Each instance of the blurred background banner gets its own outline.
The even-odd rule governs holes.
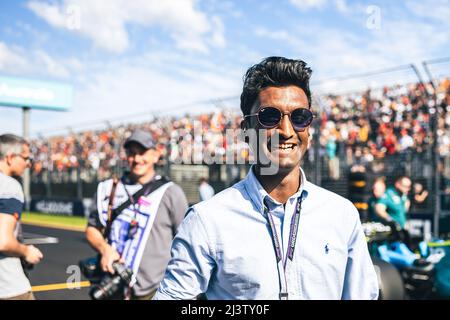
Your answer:
[[[73,90],[71,86],[59,83],[33,80],[11,77],[0,76],[0,106],[20,107],[21,108],[26,107],[36,109],[41,109],[57,111],[69,111],[72,105],[73,95]]]

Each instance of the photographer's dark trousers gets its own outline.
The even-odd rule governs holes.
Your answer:
[[[151,300],[155,294],[156,292],[156,290],[155,290],[150,293],[146,295],[142,296],[138,296],[134,295],[134,294],[133,290],[130,298],[130,300]]]

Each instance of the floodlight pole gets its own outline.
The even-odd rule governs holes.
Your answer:
[[[30,210],[30,170],[31,169],[27,168],[24,173],[23,180],[23,185],[25,201],[25,210],[28,211]],[[23,138],[27,140],[28,141],[30,136],[29,132],[30,124],[30,107],[23,106],[22,109],[23,118],[22,125],[22,129],[23,133],[22,134]]]
[[[439,112],[439,108],[437,100],[437,92],[436,85],[434,82],[433,77],[429,69],[426,60],[422,64],[424,69],[426,73],[429,78],[430,83],[433,89],[433,95],[434,113],[432,114],[433,132],[433,146],[432,146],[434,153],[433,152],[434,178],[434,186],[433,191],[434,197],[434,225],[433,232],[436,237],[439,237],[439,225],[441,205],[440,190],[440,173],[439,171],[440,167],[440,163],[438,145],[438,134]]]
[[[314,150],[314,159],[315,163],[314,170],[314,183],[321,186],[322,182],[322,159],[320,159],[320,134],[321,118],[323,109],[324,109],[320,100],[316,95],[313,95],[312,98],[315,102],[318,107],[317,114],[317,119],[313,122],[314,130],[313,142]]]

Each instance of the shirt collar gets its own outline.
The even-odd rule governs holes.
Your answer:
[[[264,199],[268,198],[267,199],[274,204],[280,204],[276,200],[272,199],[265,189],[262,186],[256,177],[253,170],[255,166],[252,166],[249,171],[244,181],[244,185],[246,190],[256,207],[259,212],[263,212],[264,206]],[[293,195],[289,199],[295,198],[297,200],[301,196],[304,190],[305,192],[302,197],[306,198],[308,191],[304,188],[307,184],[307,180],[303,170],[299,167],[301,178],[301,183],[298,191]]]

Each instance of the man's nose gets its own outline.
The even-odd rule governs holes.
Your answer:
[[[290,118],[289,114],[282,114],[282,116],[281,120],[279,124],[279,134],[284,137],[288,138],[295,134],[295,131],[290,120]]]

